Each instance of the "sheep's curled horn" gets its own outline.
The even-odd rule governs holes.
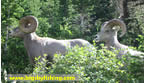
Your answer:
[[[122,37],[126,32],[126,27],[125,23],[121,20],[117,19],[113,19],[111,20],[106,22],[103,26],[105,29],[108,25],[111,29],[112,28],[115,26],[120,26],[120,27],[122,30],[120,37]]]
[[[21,18],[19,22],[19,26],[21,27],[19,27],[21,31],[25,32],[26,33],[30,33],[35,31],[38,26],[38,21],[36,17],[32,16],[26,16],[22,18]]]

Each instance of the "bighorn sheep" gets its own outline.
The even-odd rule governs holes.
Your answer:
[[[131,55],[136,56],[144,57],[139,55],[143,54],[144,54],[144,53],[130,49],[129,50],[128,46],[122,44],[118,41],[117,37],[117,33],[121,27],[122,30],[120,37],[122,37],[126,32],[126,27],[125,23],[121,20],[117,19],[112,19],[112,20],[104,22],[102,25],[101,29],[99,33],[97,33],[96,37],[96,41],[103,41],[105,42],[108,49],[110,50],[112,46],[113,47],[117,50],[121,50],[120,51],[118,55],[119,58],[120,56],[128,53],[128,51]],[[119,25],[120,27],[118,27]]]
[[[36,35],[35,31],[38,26],[38,21],[36,17],[32,16],[28,16],[21,18],[21,20],[19,22],[19,27],[16,28],[11,31],[10,30],[10,35],[14,37],[19,37],[23,39],[24,41],[24,45],[27,51],[30,61],[31,64],[35,63],[34,61],[35,57],[42,56],[45,54],[47,54],[49,62],[50,61],[52,61],[53,56],[55,53],[59,53],[63,55],[66,53],[67,49],[67,47],[72,47],[77,45],[81,47],[82,46],[91,46],[91,44],[87,41],[82,39],[78,39],[64,40],[57,40],[52,38],[44,37],[40,37]]]

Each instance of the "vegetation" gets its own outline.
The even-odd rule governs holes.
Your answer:
[[[44,65],[39,66],[35,65],[35,66],[30,65],[26,51],[23,44],[22,40],[18,38],[9,38],[8,33],[9,27],[14,27],[18,26],[19,19],[27,15],[33,15],[37,17],[39,21],[39,26],[36,32],[39,36],[56,38],[57,39],[64,39],[81,38],[87,40],[92,43],[96,34],[101,27],[101,25],[104,21],[109,20],[114,18],[118,18],[119,14],[117,13],[116,6],[116,0],[2,0],[2,11],[1,15],[2,19],[1,26],[2,24],[2,28],[1,35],[2,33],[1,42],[2,48],[1,53],[2,51],[2,77],[5,69],[8,74],[27,74],[34,73],[38,74]],[[128,82],[142,82],[144,75],[143,76],[144,70],[144,66],[143,61],[136,58],[128,57],[131,55],[126,55],[120,59],[116,58],[114,53],[105,49],[98,43],[95,46],[96,50],[92,52],[87,51],[86,48],[81,48],[75,47],[74,49],[70,49],[68,53],[64,57],[57,54],[53,62],[55,62],[52,66],[47,69],[47,71],[43,70],[42,74],[79,74],[82,81],[93,82],[93,83],[98,82],[117,82],[121,81]],[[143,10],[144,4],[134,5],[138,3],[130,0],[128,6],[129,17],[125,18],[125,21],[127,25],[128,32],[124,38],[120,38],[120,42],[129,45],[136,47],[137,50],[144,52],[144,20],[142,19],[144,15],[144,11]]]
[[[128,54],[124,56],[121,58],[117,58],[115,54],[111,51],[109,51],[103,48],[104,49],[96,50],[92,50],[91,52],[86,48],[75,46],[73,49],[69,49],[68,53],[64,56],[56,54],[54,60],[54,64],[51,65],[53,66],[46,68],[41,62],[39,65],[35,66],[34,72],[32,73],[37,74],[74,74],[79,76],[80,82],[97,83],[107,83],[105,82],[112,83],[119,83],[120,81],[123,82],[128,83],[139,82],[139,83],[143,82],[143,79],[144,77],[142,73],[144,68],[142,66],[144,66],[144,65],[143,61],[138,59],[139,58],[129,57],[132,56]],[[43,70],[44,66],[47,70]],[[140,66],[141,65],[141,68]]]

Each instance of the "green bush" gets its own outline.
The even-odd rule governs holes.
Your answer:
[[[126,83],[137,82],[141,82],[141,81],[143,77],[142,73],[143,69],[141,68],[144,68],[139,66],[143,66],[143,61],[133,57],[130,57],[130,55],[123,55],[123,57],[121,58],[117,58],[115,54],[111,51],[109,51],[105,49],[98,50],[92,49],[91,51],[87,49],[91,49],[92,48],[80,47],[76,46],[72,49],[68,49],[68,51],[66,55],[65,56],[57,54],[55,54],[54,60],[54,64],[50,67],[45,68],[44,72],[46,72],[42,74],[78,74],[80,79],[81,79],[80,82],[97,83],[97,82],[100,83],[117,83],[121,81],[122,82]],[[36,73],[34,74],[38,74],[43,71],[40,69],[44,67],[44,65],[40,65],[35,68],[40,70],[38,71],[37,70],[34,72],[38,72]]]
[[[144,41],[144,36],[140,35],[137,36],[139,37],[135,39],[138,41],[139,45],[138,50],[140,50],[144,52],[144,43],[143,39]]]

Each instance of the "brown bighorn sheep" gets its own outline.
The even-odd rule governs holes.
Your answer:
[[[87,41],[82,39],[78,39],[64,40],[57,40],[52,38],[44,37],[40,37],[36,35],[35,31],[38,26],[38,21],[36,17],[32,16],[28,16],[21,18],[21,20],[19,22],[19,27],[16,28],[11,31],[10,34],[11,36],[18,37],[22,38],[24,41],[24,45],[27,51],[30,61],[30,63],[32,63],[33,65],[35,57],[42,56],[42,58],[44,54],[47,54],[49,62],[50,61],[51,61],[53,57],[54,54],[57,53],[61,53],[63,55],[66,53],[67,49],[67,47],[72,47],[77,45],[81,47],[82,46],[93,46]]]
[[[125,23],[121,20],[117,19],[112,19],[112,20],[104,22],[102,25],[100,32],[96,35],[97,37],[96,36],[96,41],[103,41],[105,42],[108,49],[112,49],[110,48],[113,47],[117,50],[121,50],[120,51],[118,55],[119,58],[120,56],[125,54],[129,52],[131,55],[135,56],[144,57],[139,55],[143,54],[144,54],[144,53],[130,49],[129,50],[128,46],[122,44],[118,41],[117,37],[117,33],[121,27],[122,30],[120,37],[122,37],[126,32],[126,27]],[[118,27],[119,25],[120,27]]]

